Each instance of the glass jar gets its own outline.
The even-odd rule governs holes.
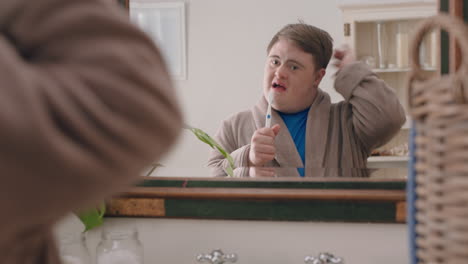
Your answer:
[[[378,60],[379,64],[378,65],[380,69],[383,69],[387,68],[388,61],[387,46],[386,48],[387,42],[387,32],[386,28],[387,28],[386,24],[382,21],[378,21],[377,23],[376,21],[377,37],[377,42]]]
[[[91,259],[89,252],[86,246],[86,239],[84,233],[68,233],[59,237],[59,242],[58,246],[59,250],[59,254],[63,264],[89,264]]]
[[[398,68],[405,68],[409,67],[409,25],[407,21],[400,21],[397,26],[396,39],[396,58],[397,56],[396,64]]]
[[[100,242],[97,247],[96,254],[96,264],[143,264],[143,248],[141,242],[139,241],[137,229],[135,228],[128,229],[123,227],[119,230],[118,226],[111,229],[103,229]]]

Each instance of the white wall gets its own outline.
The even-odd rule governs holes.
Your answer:
[[[185,0],[187,17],[187,80],[175,81],[184,111],[187,124],[202,129],[211,135],[214,135],[222,120],[236,112],[250,108],[258,101],[261,95],[264,63],[266,59],[266,47],[275,33],[288,23],[296,23],[299,19],[328,31],[335,41],[335,46],[343,43],[341,14],[337,0],[322,1],[298,0],[240,0],[233,1],[221,0]],[[171,154],[161,162],[165,167],[155,171],[152,175],[167,176],[208,176],[208,170],[204,168],[210,148],[199,141],[188,131],[184,131],[179,142]],[[340,100],[340,96],[334,93],[332,77],[334,69],[330,66],[321,87],[331,92],[334,101]]]
[[[377,224],[298,222],[202,220],[159,219],[137,218],[107,218],[104,224],[123,225],[134,224],[139,232],[140,239],[144,247],[145,264],[197,263],[195,257],[201,253],[209,253],[215,249],[222,249],[224,253],[236,253],[239,259],[236,263],[243,264],[285,264],[304,263],[304,257],[308,255],[316,256],[321,252],[329,252],[337,256],[344,257],[345,263],[368,264],[386,264],[409,263],[406,225],[400,224]],[[95,257],[95,250],[100,238],[101,228],[95,228],[87,236],[87,245],[91,255]],[[72,230],[79,232],[80,229],[76,219],[69,219],[60,224],[58,231],[59,235]]]

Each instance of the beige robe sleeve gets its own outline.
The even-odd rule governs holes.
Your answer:
[[[383,144],[396,134],[405,121],[405,116],[404,111],[394,91],[384,81],[380,79],[363,63],[358,62],[346,66],[338,72],[335,82],[335,89],[343,96],[351,111],[350,119],[355,133],[358,138],[369,152],[374,148]]]
[[[182,120],[168,73],[159,52],[148,38],[129,22],[125,12],[111,1],[89,0],[1,0],[0,5],[0,147],[1,182],[0,187],[0,229],[3,237],[8,237],[8,233],[28,228],[33,224],[38,226],[50,224],[70,210],[90,206],[115,192],[125,190],[149,163],[160,158],[173,143],[180,131]]]

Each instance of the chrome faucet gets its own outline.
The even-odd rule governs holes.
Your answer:
[[[212,264],[222,264],[226,262],[236,263],[237,259],[237,255],[235,254],[226,254],[226,255],[219,249],[215,249],[217,250],[213,250],[210,254],[199,254],[197,257],[197,261],[200,262],[208,262]]]
[[[316,257],[306,256],[304,261],[306,262],[304,263],[319,264],[345,264],[344,259],[340,258],[341,257],[336,257],[333,255],[329,253],[320,253],[318,257]]]

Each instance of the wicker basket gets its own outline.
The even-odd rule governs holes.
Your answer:
[[[410,47],[412,66],[408,87],[409,95],[409,108],[414,121],[414,128],[416,132],[415,145],[415,190],[416,198],[413,205],[415,210],[415,254],[417,263],[435,263],[468,264],[468,104],[466,88],[468,90],[468,28],[461,20],[447,15],[438,15],[427,19],[420,24]],[[460,46],[462,57],[462,64],[457,72],[441,76],[429,78],[425,76],[419,63],[419,50],[423,37],[432,30],[438,28],[443,29],[456,38]]]

